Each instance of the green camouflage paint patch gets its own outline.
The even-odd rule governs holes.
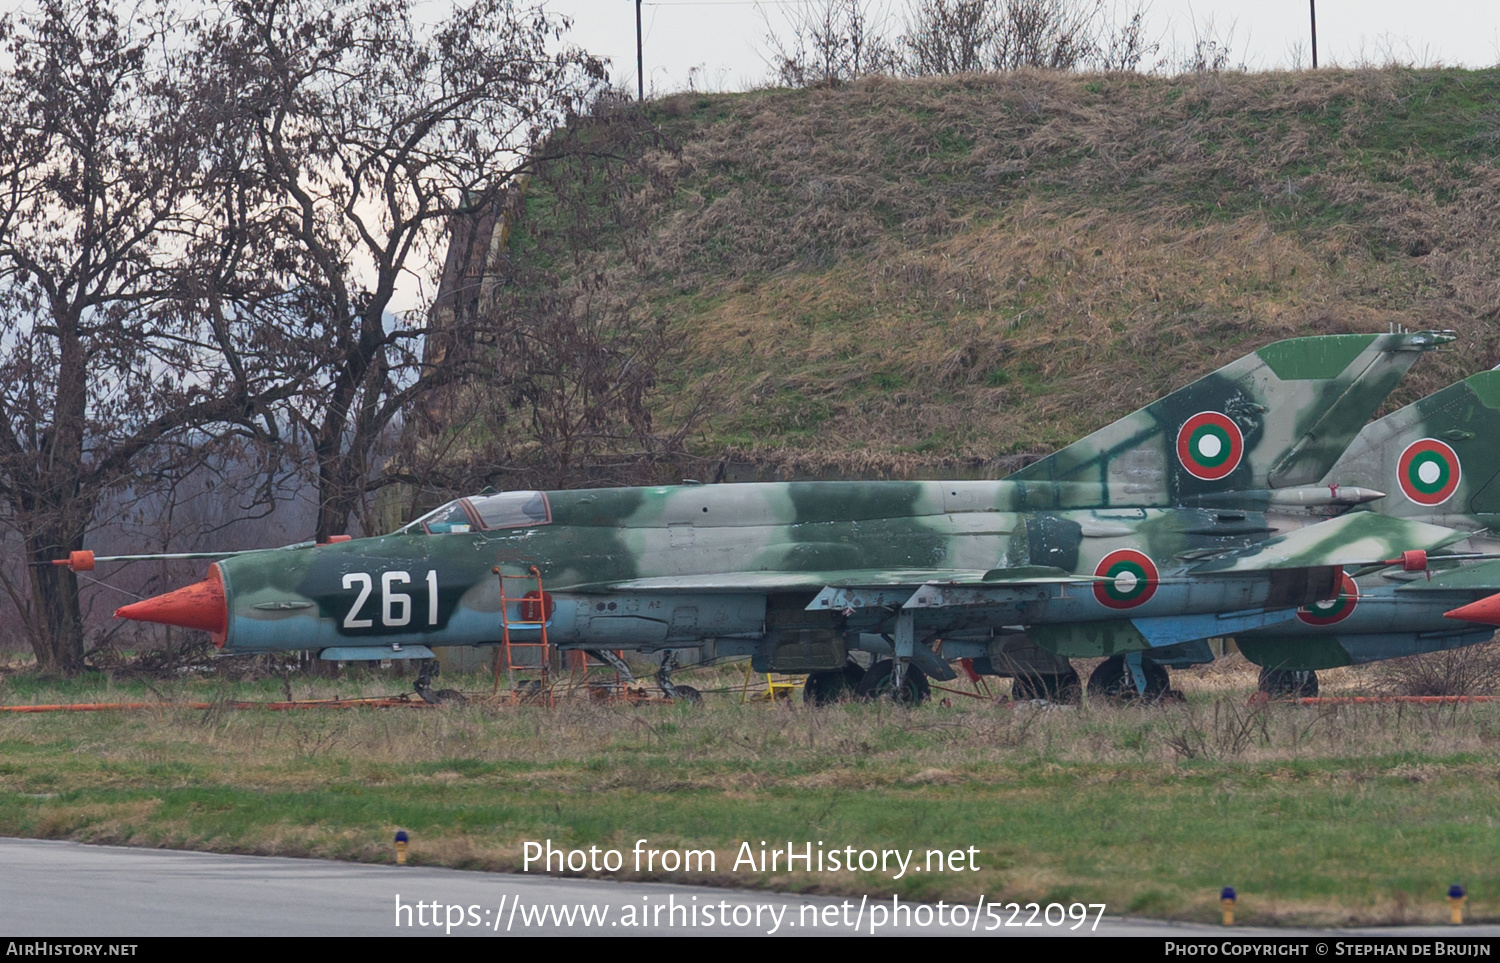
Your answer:
[[[1500,410],[1500,371],[1490,370],[1473,375],[1466,379],[1463,383],[1468,386],[1478,400],[1486,406],[1492,409]]]
[[[1349,654],[1339,643],[1336,636],[1303,635],[1273,636],[1236,639],[1240,651],[1252,663],[1269,668],[1299,671],[1327,669],[1350,665],[1354,662]]]
[[[1179,504],[1184,499],[1224,492],[1293,487],[1313,484],[1327,472],[1419,355],[1453,339],[1439,331],[1378,335],[1341,335],[1294,339],[1264,347],[1010,475],[1009,481],[1097,486],[1097,505]],[[1225,430],[1219,437],[1205,437],[1196,430],[1211,421]],[[1081,490],[1070,495],[1067,507],[1084,507]]]
[[[1135,651],[1149,651],[1152,643],[1127,619],[1084,623],[1036,625],[1028,627],[1028,636],[1054,654],[1071,658],[1088,658],[1107,657]]]
[[[1283,340],[1260,349],[1257,354],[1281,380],[1303,380],[1335,378],[1363,351],[1374,341],[1377,335],[1342,335]]]

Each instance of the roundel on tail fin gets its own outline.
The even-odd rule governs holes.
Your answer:
[[[1397,478],[1402,491],[1413,502],[1426,506],[1437,506],[1449,500],[1457,490],[1461,476],[1461,465],[1457,454],[1452,447],[1437,439],[1425,438],[1410,444],[1402,453],[1398,461]]]
[[[1234,420],[1219,412],[1203,411],[1188,418],[1179,430],[1176,440],[1177,459],[1188,473],[1203,481],[1217,481],[1230,475],[1240,464],[1244,456],[1245,446],[1243,433]]]

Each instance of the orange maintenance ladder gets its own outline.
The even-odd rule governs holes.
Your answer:
[[[553,600],[543,587],[541,574],[536,566],[531,566],[526,575],[507,575],[497,566],[492,571],[498,577],[501,601],[502,643],[496,654],[494,692],[498,692],[502,666],[506,669],[512,691],[519,698],[529,701],[540,701],[550,706],[554,703],[549,675],[552,655],[548,634],[548,628],[554,607]],[[513,629],[539,629],[539,640],[534,642],[516,642],[510,637]],[[515,670],[528,670],[535,667],[541,676],[519,688],[516,683]],[[534,588],[519,596],[507,593],[507,580],[513,582],[519,580],[534,584]],[[518,661],[519,650],[534,650],[537,656],[536,664]],[[510,619],[510,605],[517,602],[517,620]]]

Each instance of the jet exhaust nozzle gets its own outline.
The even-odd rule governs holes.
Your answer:
[[[228,615],[221,574],[217,565],[211,565],[205,578],[201,581],[145,600],[121,607],[115,611],[115,617],[200,630],[210,633],[216,646],[223,647],[226,638]]]

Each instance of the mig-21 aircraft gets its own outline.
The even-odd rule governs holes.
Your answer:
[[[1322,517],[1382,497],[1380,490],[1322,480],[1417,356],[1452,338],[1426,332],[1291,339],[1264,347],[1003,480],[756,483],[484,494],[452,500],[386,536],[224,555],[203,581],[117,610],[116,616],[204,630],[225,653],[313,650],[332,660],[432,658],[432,647],[547,638],[562,650],[661,652],[713,644],[717,656],[750,656],[756,671],[806,672],[809,702],[886,691],[919,702],[928,692],[926,677],[954,678],[948,660],[969,657],[980,671],[1023,676],[1042,687],[1067,685],[1068,657],[1106,656],[1103,680],[1147,690],[1166,674],[1150,653],[1286,623],[1298,609],[1336,596],[1343,570],[1444,549],[1465,536],[1444,525],[1368,512]],[[874,662],[860,671],[848,659],[860,649]],[[78,557],[75,568],[107,560]]]
[[[1345,573],[1339,595],[1299,611],[1295,620],[1238,634],[1236,641],[1247,658],[1262,667],[1262,689],[1315,696],[1318,670],[1457,648],[1489,641],[1500,623],[1500,560],[1469,560],[1451,556],[1422,571],[1408,571],[1398,566]],[[1500,522],[1500,369],[1473,375],[1366,426],[1326,476],[1355,486],[1378,486],[1389,495],[1357,508],[1474,534],[1449,548],[1452,553],[1494,557],[1500,548],[1495,532]]]

